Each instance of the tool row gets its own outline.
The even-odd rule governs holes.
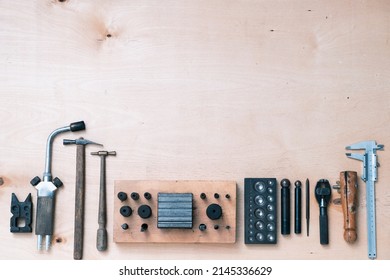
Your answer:
[[[37,189],[37,203],[35,233],[37,236],[37,242],[38,250],[41,250],[45,241],[45,249],[49,250],[52,240],[54,229],[55,194],[57,189],[63,185],[62,181],[57,177],[53,178],[51,170],[52,166],[52,154],[54,138],[62,133],[86,130],[85,123],[82,121],[72,123],[68,126],[62,127],[55,130],[48,136],[46,147],[45,168],[42,179],[38,176],[34,177],[29,183]],[[84,220],[85,198],[85,149],[86,145],[91,145],[104,146],[81,137],[75,140],[63,139],[63,145],[76,145],[76,176],[75,199],[74,245],[74,259],[82,259],[83,251]],[[90,153],[101,158],[101,168],[98,223],[99,227],[97,231],[97,250],[102,251],[107,250],[106,211],[106,198],[105,157],[116,155],[117,152],[99,151]],[[31,193],[24,202],[20,203],[15,194],[12,194],[11,207],[12,218],[10,222],[11,226],[10,231],[14,233],[21,232],[31,232],[32,212]],[[24,221],[24,226],[20,226],[20,220]]]
[[[277,183],[276,178],[245,178],[245,244],[277,244],[277,215],[276,211],[277,207]],[[357,236],[356,229],[357,191],[357,173],[353,171],[345,171],[340,173],[340,180],[337,186],[333,186],[340,192],[341,197],[333,201],[336,204],[342,204],[344,216],[344,240],[349,243],[355,243]],[[327,208],[331,200],[331,187],[329,181],[325,179],[320,179],[315,186],[314,193],[319,206],[320,244],[324,245],[329,244],[329,233]],[[291,182],[287,178],[280,181],[280,196],[281,200],[280,204],[280,229],[282,235],[290,235],[291,231],[291,206],[290,190]],[[294,234],[301,234],[302,228],[302,198],[301,181],[297,180],[294,184]],[[310,186],[309,179],[306,179],[306,235],[309,236],[310,220]]]
[[[115,181],[113,242],[122,243],[234,243],[236,239],[237,185],[232,181]],[[279,188],[277,178],[245,178],[244,193],[245,244],[277,244],[279,226],[281,235],[289,235],[291,231],[291,183],[289,179],[281,179]],[[38,242],[38,250],[42,249],[45,240],[45,249],[49,250],[54,229],[55,192],[62,184],[61,180],[51,174],[53,141],[56,136],[62,133],[85,130],[85,123],[81,121],[54,130],[48,137],[46,147],[45,168],[42,179],[37,176],[29,182],[37,189],[37,203],[35,231]],[[375,141],[365,141],[346,147],[347,150],[365,150],[364,154],[345,154],[350,158],[363,161],[363,170],[362,179],[366,183],[368,255],[371,259],[376,258],[375,187],[378,165],[376,151],[383,150],[384,145],[377,145]],[[63,145],[76,145],[75,219],[74,224],[74,259],[82,259],[83,253],[85,182],[85,145],[103,145],[81,138],[73,140],[63,139]],[[357,172],[344,170],[340,175],[340,180],[334,188],[340,193],[340,198],[333,200],[333,203],[342,205],[344,220],[344,240],[352,244],[357,238],[356,230],[357,226],[356,214],[357,210],[358,186]],[[107,249],[108,242],[106,226],[107,217],[106,200],[106,156],[116,156],[116,151],[100,151],[90,153],[101,158],[98,225],[96,241],[97,250],[102,251]],[[316,184],[313,192],[319,208],[320,244],[329,244],[329,229],[327,208],[331,200],[332,189],[328,179],[319,179]],[[32,204],[31,193],[23,203],[12,193],[10,231],[14,233],[21,232],[32,232]],[[294,182],[293,211],[294,234],[302,233],[302,182],[298,180]],[[306,178],[305,190],[306,235],[309,236],[310,218],[310,182]],[[20,220],[25,222],[25,226],[20,226]],[[280,226],[278,222],[278,213],[280,213]],[[280,208],[278,201],[280,196]]]

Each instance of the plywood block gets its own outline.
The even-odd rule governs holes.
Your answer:
[[[114,242],[142,243],[235,243],[236,237],[236,182],[232,181],[125,181],[115,181],[114,214]],[[193,197],[193,225],[192,229],[162,228],[157,228],[158,193],[192,193]],[[221,206],[222,210],[222,215],[220,219],[212,220],[207,216],[206,211],[207,207],[212,204],[217,204]],[[148,205],[152,211],[151,218],[143,219],[138,215],[138,210],[141,205]],[[131,216],[125,218],[120,212],[121,206],[129,206],[132,210]],[[125,201],[121,201],[116,195],[120,192],[125,192],[128,197]],[[133,192],[139,193],[139,199],[135,200],[130,197]],[[151,198],[149,200],[144,197],[145,192],[151,193]],[[206,230],[202,231],[198,228],[202,224],[206,225]],[[142,224],[147,224],[147,230],[141,231]],[[122,225],[126,223],[129,229],[123,229]],[[206,195],[205,199],[200,198],[202,193]],[[215,198],[215,194],[219,194],[219,198]]]

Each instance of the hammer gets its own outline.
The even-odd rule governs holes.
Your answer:
[[[64,139],[63,142],[64,145],[69,145],[73,144],[77,145],[76,160],[76,178],[75,211],[75,216],[74,239],[74,259],[78,260],[82,259],[83,249],[83,239],[84,217],[84,212],[85,190],[85,145],[92,144],[102,146],[102,145],[83,138],[80,138],[75,140]]]
[[[106,220],[106,166],[106,156],[111,156],[109,155],[115,156],[117,152],[113,151],[100,151],[96,152],[91,152],[91,155],[96,155],[100,156],[101,160],[100,181],[99,207],[98,217],[98,221],[99,227],[97,231],[97,240],[96,245],[98,251],[105,251],[107,248],[107,241]]]

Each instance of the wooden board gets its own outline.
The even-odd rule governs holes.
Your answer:
[[[124,192],[128,195],[128,199],[122,202],[115,195],[114,200],[114,226],[113,230],[114,236],[114,242],[143,243],[235,243],[236,239],[236,182],[230,181],[115,181],[115,186],[114,193]],[[157,199],[158,193],[193,193],[193,229],[162,229],[157,227],[157,210],[158,206]],[[207,207],[213,203],[220,205],[223,213],[221,218],[213,221],[208,218],[206,214]],[[142,219],[137,213],[137,208],[142,205],[149,205],[152,210],[152,216],[148,219]],[[130,206],[133,210],[133,214],[129,217],[122,216],[119,211],[122,206]],[[137,192],[140,196],[140,200],[132,200],[129,195],[133,192]],[[140,230],[143,223],[147,223],[149,228],[144,233]],[[150,200],[144,199],[143,193],[148,192],[153,196]],[[199,231],[199,225],[203,223],[207,227],[205,231]],[[129,229],[123,230],[120,226],[125,223],[129,224]],[[202,193],[206,194],[206,199],[200,199]],[[220,198],[214,198],[214,194],[218,194]],[[216,224],[218,229],[213,229]],[[227,194],[229,198],[225,198]]]
[[[117,150],[117,157],[107,157],[107,197],[114,198],[114,180],[229,180],[237,182],[237,238],[235,244],[186,244],[186,251],[181,244],[118,244],[113,242],[113,222],[114,200],[108,199],[108,250],[104,253],[96,251],[96,238],[99,191],[100,159],[88,155],[97,148],[86,146],[86,192],[84,258],[105,260],[156,259],[267,259],[367,259],[366,203],[364,182],[360,179],[357,215],[357,241],[352,245],[344,242],[342,209],[332,204],[328,209],[330,245],[326,247],[319,244],[318,207],[312,191],[310,235],[278,236],[278,244],[274,246],[248,246],[244,244],[243,191],[244,177],[275,177],[279,181],[286,177],[292,181],[310,179],[313,188],[318,179],[327,178],[333,186],[342,170],[355,170],[361,175],[362,163],[345,157],[345,146],[361,141],[373,139],[385,146],[385,151],[377,152],[380,164],[376,186],[377,244],[378,259],[390,260],[390,128],[390,6],[388,0],[317,0],[169,0],[165,1],[153,0],[65,0],[1,0],[0,5],[0,128],[0,176],[4,182],[0,187],[0,259],[72,259],[73,253],[75,175],[76,147],[63,147],[61,139],[82,137],[103,144],[106,150]],[[11,192],[23,199],[31,192],[36,207],[36,190],[28,184],[32,178],[43,173],[46,140],[50,132],[57,128],[82,119],[88,127],[85,132],[64,134],[53,143],[53,175],[59,177],[65,185],[57,191],[53,246],[50,253],[37,253],[35,234],[10,234],[9,229]]]

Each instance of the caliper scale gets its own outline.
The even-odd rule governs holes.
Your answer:
[[[377,168],[379,165],[377,159],[376,150],[384,150],[384,145],[377,144],[376,141],[363,141],[346,147],[347,150],[365,150],[365,154],[356,154],[346,153],[347,157],[354,159],[359,160],[363,162],[363,173],[361,178],[366,184],[366,202],[367,212],[368,246],[368,257],[371,259],[375,259],[377,255],[376,252],[376,224],[375,201],[375,183],[377,180],[378,175]]]

